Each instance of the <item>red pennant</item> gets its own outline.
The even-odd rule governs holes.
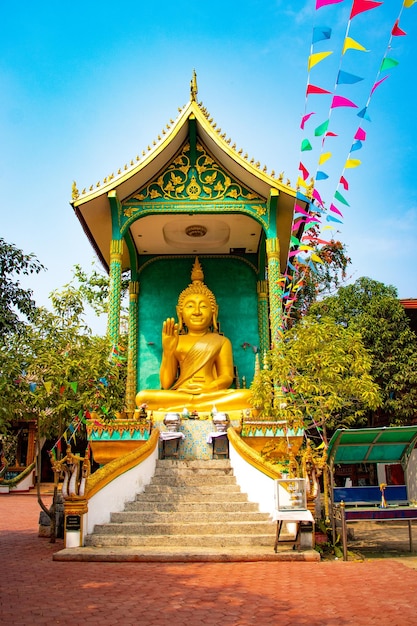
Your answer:
[[[330,94],[331,92],[320,87],[310,84],[307,87],[306,93],[307,95],[314,94]]]
[[[345,190],[348,190],[349,187],[348,182],[343,175],[342,177],[341,175],[340,182],[343,186]]]
[[[300,160],[299,169],[302,173],[303,179],[305,180],[308,178],[309,174],[308,170],[305,167]]]
[[[356,16],[361,13],[379,6],[384,2],[377,2],[373,0],[354,0],[350,16],[350,20]]]
[[[392,36],[405,36],[407,33],[400,28],[399,27],[399,19],[397,19],[395,23],[391,32]]]

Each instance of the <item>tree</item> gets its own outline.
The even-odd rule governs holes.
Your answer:
[[[378,422],[401,425],[410,423],[416,415],[417,397],[417,339],[415,333],[411,330],[407,316],[398,298],[396,288],[362,276],[354,284],[341,287],[336,295],[314,304],[311,308],[310,315],[317,319],[323,316],[330,316],[340,325],[360,333],[364,344],[372,356],[371,374],[381,389],[382,404],[377,417]],[[375,426],[375,415],[370,413],[368,417],[368,426]]]
[[[297,325],[284,333],[283,341],[266,355],[266,369],[259,371],[260,379],[256,377],[252,388],[254,405],[263,410],[272,411],[275,418],[284,419],[291,425],[304,427],[312,433],[320,429],[323,439],[327,444],[328,432],[340,427],[356,427],[362,424],[368,410],[378,408],[380,401],[378,385],[374,383],[370,374],[371,364],[370,357],[363,345],[360,335],[351,329],[342,327],[329,318],[317,320],[306,317]],[[266,405],[259,407],[259,400],[266,397]]]
[[[83,305],[81,296],[71,289],[52,294],[53,312],[40,307],[34,315],[32,323],[27,325],[21,333],[12,335],[7,348],[2,348],[0,387],[3,403],[3,431],[7,428],[7,424],[16,419],[38,418],[41,436],[59,437],[75,416],[86,411],[96,411],[102,414],[103,419],[113,416],[124,407],[125,382],[126,370],[122,357],[115,355],[107,337],[93,336],[83,318]],[[125,343],[126,337],[122,335],[121,344]],[[119,351],[124,349],[122,344]]]
[[[24,326],[24,322],[20,316],[22,315],[30,321],[34,316],[36,309],[36,305],[32,297],[33,293],[31,289],[25,289],[21,287],[18,277],[24,275],[36,274],[45,269],[33,254],[26,254],[22,251],[12,244],[6,243],[4,239],[0,237],[0,341],[3,341],[12,334],[20,332]]]
[[[310,249],[309,256],[303,264],[294,259],[293,264],[293,269],[286,279],[284,303],[287,320],[287,327],[291,326],[308,313],[312,304],[325,295],[330,295],[346,281],[347,268],[351,261],[347,254],[346,247],[339,241],[333,239],[327,242],[320,239],[317,227],[313,226],[304,233],[302,240],[298,245],[302,244]],[[292,305],[288,308],[286,306],[286,301]]]

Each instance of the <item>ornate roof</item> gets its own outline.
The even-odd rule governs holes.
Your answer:
[[[190,89],[190,100],[179,112],[177,119],[171,121],[148,149],[118,172],[80,192],[74,182],[72,197],[72,206],[94,248],[106,267],[109,263],[109,253],[112,230],[111,213],[111,198],[116,199],[120,210],[120,222],[125,235],[128,229],[139,254],[225,253],[237,248],[256,253],[263,225],[266,231],[269,218],[266,214],[271,198],[276,198],[278,227],[282,252],[281,262],[285,264],[296,192],[281,175],[277,178],[274,173],[268,174],[266,169],[238,149],[216,124],[202,103],[197,102],[197,85],[194,73]],[[129,254],[125,251],[122,263],[123,269],[129,268]],[[189,235],[186,230],[193,226],[200,227],[199,234]]]

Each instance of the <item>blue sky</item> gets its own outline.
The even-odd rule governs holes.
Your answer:
[[[314,127],[327,118],[330,101],[324,96],[310,96],[306,104],[307,66],[314,26],[331,27],[331,40],[316,44],[313,52],[331,50],[333,54],[311,69],[309,82],[333,91],[352,2],[348,0],[316,10],[313,0],[192,3],[183,1],[150,3],[138,2],[21,0],[18,4],[3,2],[0,71],[1,236],[28,253],[32,251],[49,270],[31,281],[37,303],[47,305],[49,293],[69,281],[75,262],[88,270],[95,256],[70,206],[72,180],[81,189],[95,183],[141,154],[189,99],[189,84],[193,68],[197,70],[199,97],[222,130],[243,150],[277,173],[282,171],[295,185],[300,160],[313,161],[321,154],[316,142],[310,154],[300,153],[301,139],[314,135]],[[414,109],[417,48],[417,5],[403,10],[399,25],[408,35],[393,38],[389,55],[399,64],[387,73],[390,77],[375,90],[368,112],[372,121],[365,124],[367,136],[360,154],[361,166],[349,171],[348,207],[344,208],[343,223],[337,227],[352,259],[351,281],[363,275],[397,287],[399,297],[417,297],[415,253],[417,246],[417,187],[415,183],[417,134]],[[344,107],[332,110],[329,129],[339,134],[325,145],[333,154],[327,166],[330,177],[320,188],[323,200],[329,205],[352,142],[352,132],[360,121],[355,113],[364,105],[386,50],[392,27],[401,10],[403,0],[387,0],[380,6],[351,19],[349,35],[371,52],[348,51],[343,57],[343,68],[365,79],[354,85],[338,86],[337,92],[358,104],[358,110]],[[315,110],[303,133],[299,127],[303,113]]]

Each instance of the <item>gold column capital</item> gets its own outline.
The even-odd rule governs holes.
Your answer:
[[[268,258],[277,258],[279,259],[280,252],[280,248],[279,239],[276,237],[272,238],[270,238],[266,240],[266,250]]]
[[[261,299],[267,299],[268,295],[268,284],[266,280],[261,280],[257,282],[257,288],[258,298]]]
[[[117,260],[121,261],[122,256],[123,252],[123,240],[112,240],[110,246],[110,253],[111,261],[116,260],[117,262]]]

